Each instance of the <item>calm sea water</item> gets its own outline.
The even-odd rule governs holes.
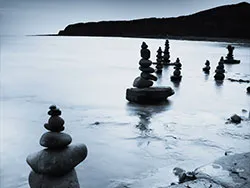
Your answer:
[[[239,125],[225,124],[226,120],[235,113],[247,118],[250,108],[250,96],[246,94],[246,89],[250,84],[231,82],[225,79],[221,85],[216,84],[213,78],[215,69],[221,56],[225,56],[227,52],[226,46],[230,43],[214,42],[203,42],[170,40],[170,55],[173,62],[179,57],[183,66],[182,71],[183,79],[179,85],[174,85],[170,80],[173,71],[173,67],[166,68],[155,86],[171,86],[175,91],[175,95],[171,96],[166,104],[155,106],[146,106],[130,104],[126,101],[125,96],[126,89],[132,86],[133,80],[141,73],[138,69],[140,47],[143,40],[147,43],[151,52],[151,60],[155,61],[158,47],[164,48],[165,40],[159,39],[103,38],[79,37],[22,37],[1,37],[1,113],[0,172],[1,188],[28,188],[28,175],[31,170],[25,160],[29,154],[43,149],[39,144],[40,136],[46,131],[42,126],[49,118],[47,114],[48,108],[51,104],[56,104],[62,111],[62,116],[65,121],[65,132],[71,135],[74,143],[85,143],[90,151],[86,160],[76,167],[79,181],[82,187],[95,188],[105,187],[110,188],[126,186],[130,188],[154,188],[167,185],[178,180],[171,171],[175,167],[181,167],[187,170],[192,170],[204,164],[210,163],[217,158],[223,156],[225,151],[236,153],[249,152],[250,144],[250,122],[246,120]],[[226,73],[226,78],[245,79],[250,79],[250,44],[233,44],[235,47],[234,56],[242,62],[238,65],[225,65]],[[211,62],[212,71],[207,77],[201,70],[207,59]]]

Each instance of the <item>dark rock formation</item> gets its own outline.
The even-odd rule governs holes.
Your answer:
[[[176,60],[174,69],[175,69],[172,76],[170,77],[171,81],[176,82],[177,82],[181,81],[182,77],[181,74],[181,70],[180,72],[182,65],[180,62],[180,60],[178,57],[177,60]]]
[[[224,65],[224,59],[222,56],[219,62],[218,61],[218,66],[216,68],[214,78],[215,80],[220,81],[224,80],[225,77],[224,72],[225,74]]]
[[[203,71],[207,74],[209,74],[210,70],[211,69],[209,60],[206,60],[205,64],[205,68],[204,66]]]
[[[233,53],[234,47],[230,45],[227,46],[228,52],[228,53],[225,60],[224,61],[225,64],[239,64],[240,62],[240,60],[235,60],[233,56]]]
[[[140,53],[142,58],[139,62],[140,66],[139,68],[142,72],[141,75],[134,80],[133,85],[136,88],[130,88],[126,90],[126,98],[128,101],[143,104],[151,104],[158,103],[166,101],[167,97],[168,97],[174,94],[174,91],[169,87],[157,87],[151,88],[152,84],[153,86],[153,82],[152,80],[156,81],[157,79],[158,78],[151,73],[154,73],[154,69],[150,67],[152,63],[149,59],[150,57],[150,52],[147,48],[149,47],[147,45],[144,41],[141,46],[141,53]]]
[[[156,71],[154,71],[158,74],[161,74],[162,72],[163,65],[163,61],[162,50],[160,46],[159,49],[157,50],[157,54],[156,58],[157,56],[156,63]]]
[[[70,145],[72,140],[71,136],[65,133],[61,133],[64,129],[64,120],[60,117],[61,111],[57,107],[53,105],[50,109],[48,113],[51,117],[49,118],[48,123],[45,124],[45,128],[50,131],[43,134],[40,140],[40,145],[47,148],[37,152],[29,155],[26,160],[32,170],[29,176],[29,183],[31,188],[43,187],[64,188],[80,188],[78,181],[76,173],[74,169],[77,165],[85,159],[87,155],[87,147],[83,144],[74,145]]]
[[[163,53],[164,54],[163,57],[163,64],[165,65],[169,65],[170,63],[170,55],[169,48],[170,48],[169,44],[169,40],[167,38],[165,42],[165,47]]]
[[[229,123],[233,123],[237,124],[241,123],[242,118],[238,115],[236,114],[233,115],[228,119]]]
[[[140,66],[139,68],[142,72],[139,78],[138,76],[134,81],[133,86],[139,88],[147,88],[153,85],[153,81],[150,80],[152,80],[156,81],[157,79],[157,77],[151,74],[155,72],[153,68],[149,67],[152,65],[152,61],[149,60],[150,56],[150,52],[147,48],[149,47],[147,45],[144,41],[141,46],[141,48],[142,48],[140,53],[142,58],[139,62]]]
[[[78,23],[69,25],[63,30],[59,31],[58,35],[71,36],[111,36],[134,37],[165,37],[175,36],[178,37],[186,37],[190,36],[194,37],[227,38],[246,39],[250,39],[250,4],[243,1],[242,3],[222,6],[199,12],[191,15],[172,18],[150,18],[126,21],[106,21],[96,22]]]

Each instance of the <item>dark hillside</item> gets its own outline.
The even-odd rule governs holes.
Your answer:
[[[149,18],[125,21],[108,21],[94,22],[80,23],[69,25],[58,33],[59,35],[70,36],[111,36],[134,37],[165,37],[169,36],[184,37],[192,36],[193,37],[206,37],[227,38],[246,39],[250,39],[250,4],[245,2],[237,4],[222,6],[199,12],[191,15],[172,18]]]

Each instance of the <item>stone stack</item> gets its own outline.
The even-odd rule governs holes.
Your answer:
[[[220,80],[224,80],[225,77],[224,72],[225,74],[224,64],[224,60],[222,56],[219,62],[217,67],[216,68],[215,72],[214,79],[220,81]]]
[[[163,52],[163,65],[169,65],[170,63],[170,55],[169,50],[170,46],[169,48],[169,43],[168,38],[165,42],[165,48]]]
[[[204,72],[208,74],[209,73],[211,68],[210,69],[210,64],[209,60],[206,60],[205,65],[205,67],[203,69]]]
[[[182,65],[180,62],[180,60],[178,57],[177,60],[176,60],[174,69],[175,69],[172,76],[170,77],[171,81],[172,81],[176,82],[181,81],[182,77],[181,74],[181,70],[180,72]]]
[[[240,62],[240,60],[235,60],[233,56],[233,52],[234,48],[232,45],[228,45],[227,47],[228,51],[228,53],[225,60],[224,61],[225,64],[239,64]]]
[[[150,56],[150,51],[148,50],[148,46],[144,41],[141,46],[141,57],[142,57],[140,61],[139,62],[140,66],[139,68],[142,72],[139,78],[138,76],[134,81],[133,86],[139,88],[147,88],[153,85],[153,81],[156,81],[157,79],[157,77],[151,74],[155,72],[153,68],[149,66],[153,65],[151,60],[149,60]]]
[[[139,61],[140,67],[138,68],[142,71],[141,75],[134,80],[133,85],[136,88],[128,88],[126,91],[126,99],[131,102],[142,104],[153,104],[162,102],[166,101],[167,97],[168,97],[174,94],[173,88],[169,87],[150,87],[153,85],[153,81],[157,81],[157,77],[152,74],[153,72],[154,74],[154,69],[150,67],[152,63],[153,62],[149,60],[150,56],[150,52],[146,43],[144,41],[141,46],[141,50],[140,55],[141,53],[141,60]]]
[[[48,188],[80,188],[77,177],[74,167],[76,166],[86,158],[87,154],[87,148],[85,144],[71,145],[72,140],[71,136],[67,134],[61,132],[65,129],[64,126],[64,120],[60,116],[62,111],[55,106],[53,104],[47,114],[51,116],[48,121],[44,126],[48,131],[41,136],[40,141],[41,146],[46,148],[28,156],[26,160],[32,170],[29,176],[29,184],[31,188],[45,187]]]
[[[162,72],[163,65],[162,62],[163,61],[162,50],[160,46],[159,49],[157,50],[157,54],[156,58],[157,56],[156,63],[156,71],[154,71],[158,74],[161,74]]]

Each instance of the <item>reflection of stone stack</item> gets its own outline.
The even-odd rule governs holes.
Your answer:
[[[203,70],[205,73],[209,73],[210,71],[210,62],[207,60],[206,59],[205,66],[203,69]]]
[[[217,67],[216,68],[214,78],[216,80],[224,80],[225,77],[224,72],[225,74],[224,65],[224,60],[222,56],[219,62]]]
[[[139,61],[140,67],[138,68],[142,71],[141,75],[134,80],[133,85],[136,88],[128,88],[126,91],[126,99],[131,102],[142,104],[154,104],[164,102],[170,96],[174,94],[173,88],[169,87],[150,87],[154,84],[152,80],[156,81],[157,79],[158,78],[150,73],[154,73],[154,69],[150,67],[152,63],[149,59],[150,57],[150,51],[146,48],[148,47],[146,43],[144,41],[141,46],[141,55],[142,59]]]
[[[29,183],[31,188],[43,187],[50,188],[80,188],[78,181],[76,173],[74,167],[76,166],[86,158],[87,154],[87,148],[84,144],[74,145],[69,146],[72,140],[71,136],[65,133],[61,133],[64,129],[64,120],[60,117],[61,111],[55,106],[51,106],[48,114],[51,116],[48,121],[44,126],[49,131],[43,134],[40,140],[40,145],[46,147],[46,149],[40,151],[30,155],[27,158],[27,163],[31,166],[32,170],[29,177]]]
[[[134,81],[133,86],[139,88],[147,88],[153,85],[153,81],[152,80],[156,81],[157,79],[158,78],[150,73],[154,73],[154,69],[150,67],[152,65],[152,61],[149,60],[150,56],[150,52],[147,48],[149,47],[147,45],[144,41],[141,46],[141,55],[142,59],[139,62],[140,66],[139,68],[142,72],[139,78],[138,76]]]
[[[162,73],[163,64],[162,63],[163,58],[162,54],[162,50],[160,46],[157,52],[157,54],[156,58],[157,56],[156,63],[157,61],[156,66],[156,73],[160,74],[161,73]]]
[[[170,62],[170,58],[169,47],[170,49],[169,45],[169,41],[167,39],[165,43],[165,48],[163,54],[164,54],[163,57],[163,63],[164,65],[168,65]]]
[[[178,57],[177,60],[176,60],[174,69],[175,69],[172,76],[170,77],[171,79],[171,81],[180,81],[182,78],[181,73],[180,69],[181,71],[182,63],[181,65],[180,61]]]

